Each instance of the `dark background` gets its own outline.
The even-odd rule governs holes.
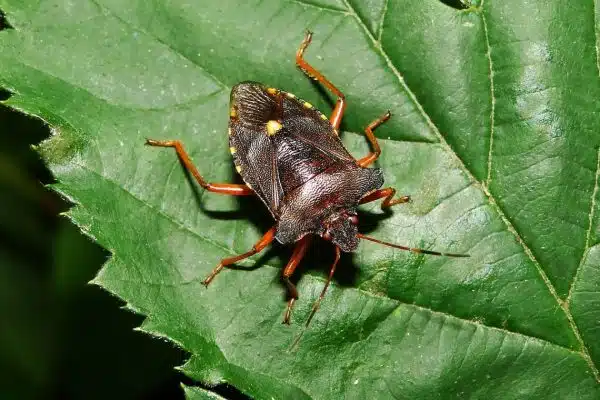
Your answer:
[[[173,368],[185,362],[187,354],[170,343],[133,330],[144,318],[121,308],[124,303],[98,287],[87,284],[110,255],[80,232],[62,213],[72,206],[45,185],[53,183],[52,176],[32,146],[49,136],[50,132],[43,122],[0,105],[0,370],[0,399],[180,399],[184,397],[179,382],[186,379]],[[227,397],[237,397],[232,388],[220,387],[215,390]],[[10,93],[0,92],[0,100],[8,98]]]

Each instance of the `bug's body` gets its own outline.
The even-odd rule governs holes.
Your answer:
[[[359,202],[366,194],[379,188],[383,183],[382,171],[377,168],[370,169],[359,166],[354,158],[347,152],[332,125],[327,118],[308,103],[300,101],[293,95],[253,82],[243,82],[233,88],[231,94],[229,132],[229,143],[236,167],[243,179],[266,205],[277,222],[276,229],[276,239],[283,244],[296,242],[309,233],[321,235],[325,232],[324,222],[342,213],[346,216],[356,215],[356,208]],[[343,251],[354,251],[358,242],[355,235],[349,235],[348,239],[337,242]]]
[[[306,251],[313,235],[318,235],[335,244],[336,256],[327,281],[307,321],[307,325],[318,308],[330,282],[340,257],[340,251],[355,251],[360,238],[393,247],[420,253],[461,257],[466,255],[443,253],[387,243],[358,233],[356,208],[360,204],[382,199],[382,209],[410,200],[407,195],[394,199],[395,189],[389,187],[382,189],[383,177],[380,168],[366,168],[377,159],[381,151],[372,131],[391,116],[389,112],[374,121],[364,131],[373,148],[372,152],[360,159],[354,159],[343,146],[337,133],[345,108],[345,96],[318,71],[304,60],[303,54],[312,39],[309,31],[296,54],[296,64],[309,76],[317,80],[338,97],[335,107],[329,119],[309,103],[299,100],[292,94],[254,82],[242,82],[232,88],[230,105],[229,144],[236,168],[246,184],[211,183],[204,180],[179,141],[161,141],[148,139],[146,143],[154,146],[173,147],[185,167],[203,188],[212,192],[237,196],[256,195],[264,202],[277,223],[246,253],[223,259],[203,282],[207,286],[223,268],[260,252],[275,239],[284,244],[295,243],[293,254],[283,271],[283,280],[291,293],[284,319],[284,323],[289,323],[292,307],[299,294],[290,278]]]

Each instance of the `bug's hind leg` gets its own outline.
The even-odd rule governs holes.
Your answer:
[[[374,201],[379,199],[384,198],[384,200],[381,205],[382,209],[388,208],[397,204],[405,203],[410,201],[410,196],[402,196],[396,199],[392,199],[397,191],[393,188],[389,187],[388,188],[380,189],[373,192],[367,195],[360,200],[359,204],[362,204]]]
[[[330,118],[330,123],[335,127],[333,128],[338,129],[342,119],[346,106],[345,95],[317,70],[304,60],[303,53],[311,42],[313,32],[307,31],[303,40],[296,54],[296,64],[305,74],[321,83],[334,94],[337,96],[336,104]]]
[[[274,240],[275,235],[276,231],[276,227],[274,226],[266,232],[260,240],[255,244],[251,250],[242,254],[235,256],[227,258],[222,259],[209,275],[202,283],[207,287],[217,274],[225,267],[247,258],[261,251]]]
[[[199,184],[205,189],[211,192],[230,195],[239,196],[250,195],[255,193],[245,184],[215,183],[210,183],[205,181],[195,166],[179,140],[167,140],[161,141],[159,140],[147,139],[145,144],[147,145],[161,147],[173,147],[176,151],[177,155],[185,167],[194,177]]]
[[[381,154],[381,150],[377,140],[373,133],[373,130],[386,121],[392,116],[389,110],[384,115],[373,121],[365,128],[365,133],[370,144],[371,144],[373,151],[366,156],[358,160],[357,162],[361,167],[366,167],[375,161]]]
[[[298,292],[296,287],[289,279],[304,256],[311,241],[311,237],[307,235],[297,242],[291,257],[282,274],[282,278],[288,289],[290,298],[288,302],[283,321],[283,323],[289,325],[293,306],[298,297]]]

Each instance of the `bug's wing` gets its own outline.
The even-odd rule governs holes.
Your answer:
[[[283,194],[276,163],[276,150],[266,132],[266,122],[276,117],[277,111],[277,105],[260,84],[251,82],[245,82],[234,86],[231,93],[229,131],[230,150],[233,156],[237,171],[243,179],[255,192],[266,205],[275,217]]]
[[[283,116],[282,120],[286,135],[290,135],[295,139],[318,151],[315,155],[316,158],[325,157],[335,161],[341,161],[354,162],[355,160],[348,152],[343,145],[336,132],[326,116],[317,110],[309,103],[297,99],[288,93],[282,93],[283,103]]]
[[[318,174],[336,162],[356,162],[345,149],[327,118],[309,104],[300,101],[290,94],[272,89],[255,82],[244,82],[237,85],[232,89],[230,111],[230,149],[234,157],[236,168],[244,180],[251,187],[267,206],[275,217],[284,196],[292,190]]]

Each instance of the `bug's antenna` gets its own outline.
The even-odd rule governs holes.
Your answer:
[[[311,321],[315,314],[318,310],[332,279],[335,270],[340,258],[340,248],[336,244],[335,249],[335,259],[330,271],[328,278],[324,287],[321,292],[319,298],[315,302],[313,306],[312,310],[305,324],[305,327],[308,327]]]
[[[296,338],[290,347],[289,351],[293,351],[295,349],[314,316],[318,310],[327,290],[329,286],[340,258],[340,247],[336,245],[335,248],[335,259],[330,270],[327,281],[318,298],[313,305],[313,307],[305,324],[304,328],[301,332]]]
[[[298,347],[298,345],[304,334],[307,329],[306,325],[302,330],[296,337],[292,344],[288,349],[288,352],[291,353],[296,351]]]
[[[367,240],[387,246],[399,249],[416,253],[428,254],[433,255],[451,257],[470,257],[470,255],[466,254],[446,253],[427,250],[419,248],[414,248],[386,242],[358,233],[357,236],[358,238]]]

